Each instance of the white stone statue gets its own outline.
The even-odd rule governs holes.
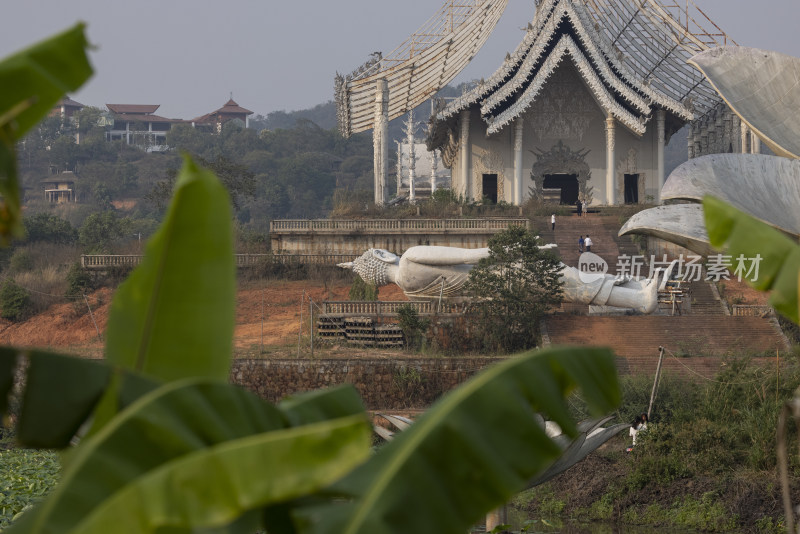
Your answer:
[[[366,281],[380,287],[392,283],[397,284],[411,300],[435,299],[457,296],[468,279],[470,270],[482,259],[489,256],[489,248],[470,249],[440,246],[417,246],[409,248],[401,257],[382,249],[370,249],[354,261],[340,264],[339,267],[351,269]],[[649,314],[656,310],[659,288],[657,279],[643,279],[619,278],[613,275],[584,273],[574,268],[562,264],[561,276],[565,301],[590,305],[605,306],[633,309],[641,313]],[[557,245],[545,245],[539,248],[552,248]]]

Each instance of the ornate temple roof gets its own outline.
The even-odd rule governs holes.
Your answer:
[[[458,75],[482,46],[495,27],[509,0],[445,0],[444,5],[434,16],[405,42],[385,57],[376,52],[371,60],[346,77],[337,73],[335,80],[335,95],[340,132],[346,136],[373,128],[376,81],[386,78],[389,88],[389,121],[413,109],[428,99]]]
[[[680,101],[655,89],[651,80],[642,78],[629,69],[625,61],[626,54],[616,49],[582,2],[573,0],[543,0],[538,7],[534,21],[529,25],[524,38],[513,54],[509,54],[500,68],[487,80],[483,80],[471,91],[454,100],[435,116],[437,122],[452,118],[462,110],[477,104],[487,125],[487,135],[497,132],[530,107],[561,62],[567,59],[573,63],[597,102],[604,110],[637,135],[642,135],[654,108],[665,109],[682,123],[696,117],[692,110]]]
[[[713,110],[722,100],[702,74],[688,63],[689,58],[702,51],[722,45],[736,44],[691,0],[646,0],[576,0],[584,5],[587,12],[597,24],[597,28],[620,54],[626,68],[661,94],[690,106],[698,118]]]

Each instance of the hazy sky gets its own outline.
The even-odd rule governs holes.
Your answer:
[[[98,47],[91,55],[97,74],[74,98],[85,105],[103,106],[107,103],[161,104],[158,114],[168,117],[189,119],[220,108],[231,94],[240,105],[259,113],[306,108],[332,99],[334,72],[350,72],[377,50],[388,54],[439,9],[443,0],[345,0],[341,1],[213,0],[6,0],[0,35],[0,54],[7,54],[82,20],[88,23],[88,38]],[[695,0],[696,4],[739,44],[773,50],[800,57],[800,0]],[[534,0],[509,0],[509,6],[486,45],[455,82],[489,76],[501,63],[507,51],[513,51],[523,36],[522,30],[534,15]]]

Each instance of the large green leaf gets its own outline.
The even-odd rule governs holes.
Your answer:
[[[232,241],[231,215],[227,193],[213,173],[199,168],[187,157],[179,177],[172,203],[163,225],[148,244],[144,260],[117,292],[111,307],[107,330],[106,356],[110,362],[167,381],[193,376],[223,379],[228,379],[234,324],[235,302],[235,268]]]
[[[735,260],[740,255],[749,258],[761,257],[758,280],[747,280],[754,287],[762,291],[772,291],[770,302],[774,308],[794,321],[798,323],[798,274],[800,270],[800,246],[784,234],[770,226],[713,197],[707,196],[703,201],[706,225],[710,241],[713,246],[722,249]]]
[[[324,421],[334,418],[365,413],[362,400],[357,390],[349,384],[336,387],[305,392],[297,394],[282,401],[278,406],[287,418],[290,424],[294,426]]]
[[[143,396],[120,413],[94,436],[86,439],[76,448],[59,484],[47,499],[8,532],[98,532],[153,532],[160,528],[193,529],[228,525],[249,510],[288,500],[315,491],[341,477],[368,456],[370,441],[370,428],[363,413],[286,429],[287,420],[281,412],[256,396],[232,385],[213,381],[193,379],[171,382]]]
[[[610,411],[621,401],[613,355],[608,349],[566,348],[532,352],[506,361],[482,373],[444,397],[410,427],[385,446],[368,462],[333,488],[353,498],[348,502],[309,508],[301,519],[307,531],[342,534],[416,532],[461,533],[488,511],[505,502],[558,457],[562,449],[546,436],[536,414],[545,412],[571,436],[577,433],[564,399],[577,385],[590,405],[598,413]]]
[[[85,25],[80,23],[63,32],[5,58],[0,64],[0,85],[3,89],[0,93],[0,115],[4,115],[23,102],[29,102],[28,106],[16,113],[14,119],[14,131],[18,138],[49,113],[58,100],[66,93],[77,90],[93,73],[86,52],[89,45],[84,33]]]
[[[63,448],[69,445],[70,440],[90,415],[107,386],[111,373],[110,368],[101,362],[38,351],[30,351],[29,360],[18,428],[18,440],[25,446],[43,448]]]
[[[76,91],[93,73],[86,54],[88,43],[85,37],[83,24],[77,24],[73,28],[8,57],[0,62],[0,159],[0,194],[3,198],[3,204],[0,210],[0,237],[4,242],[13,235],[20,235],[22,231],[19,186],[17,174],[15,144],[31,127],[48,114],[57,101],[67,92]]]
[[[14,373],[16,368],[18,352],[10,347],[0,347],[0,419],[5,415],[8,407],[9,396],[14,383]]]
[[[0,346],[0,416],[6,412],[8,396],[13,385],[13,374],[19,357],[26,357],[25,374],[22,382],[24,388],[17,427],[17,439],[22,446],[40,448],[65,448],[88,418],[108,386],[112,371],[105,362],[79,358],[36,350]],[[116,409],[127,406],[140,396],[156,387],[157,383],[136,374],[127,372],[120,374],[118,392],[114,400]]]

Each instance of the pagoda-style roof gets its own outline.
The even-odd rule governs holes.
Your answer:
[[[240,106],[231,98],[224,106],[211,113],[222,114],[244,114],[249,115],[254,113],[254,112]]]
[[[153,114],[161,105],[146,105],[124,104],[106,104],[106,107],[112,112],[116,114]]]
[[[538,7],[534,21],[529,25],[524,38],[513,54],[508,55],[503,64],[488,80],[482,81],[471,91],[454,100],[436,115],[436,121],[447,120],[463,110],[478,105],[487,126],[487,134],[496,133],[528,109],[539,95],[547,81],[564,60],[571,61],[596,101],[606,114],[611,115],[632,132],[641,136],[645,131],[645,126],[655,108],[665,109],[681,123],[694,119],[694,113],[683,103],[655,89],[650,82],[644,80],[629,69],[622,59],[624,52],[615,49],[604,33],[599,31],[588,11],[581,3],[570,0],[544,0]]]
[[[254,112],[240,106],[231,98],[224,106],[214,111],[193,119],[192,122],[199,123],[217,122],[221,118],[227,115],[249,115],[254,113]]]
[[[65,96],[58,101],[55,107],[61,107],[82,108],[86,106],[74,100],[67,96]]]
[[[186,121],[179,119],[171,119],[148,113],[124,113],[117,119],[123,121],[157,122],[177,123]]]

